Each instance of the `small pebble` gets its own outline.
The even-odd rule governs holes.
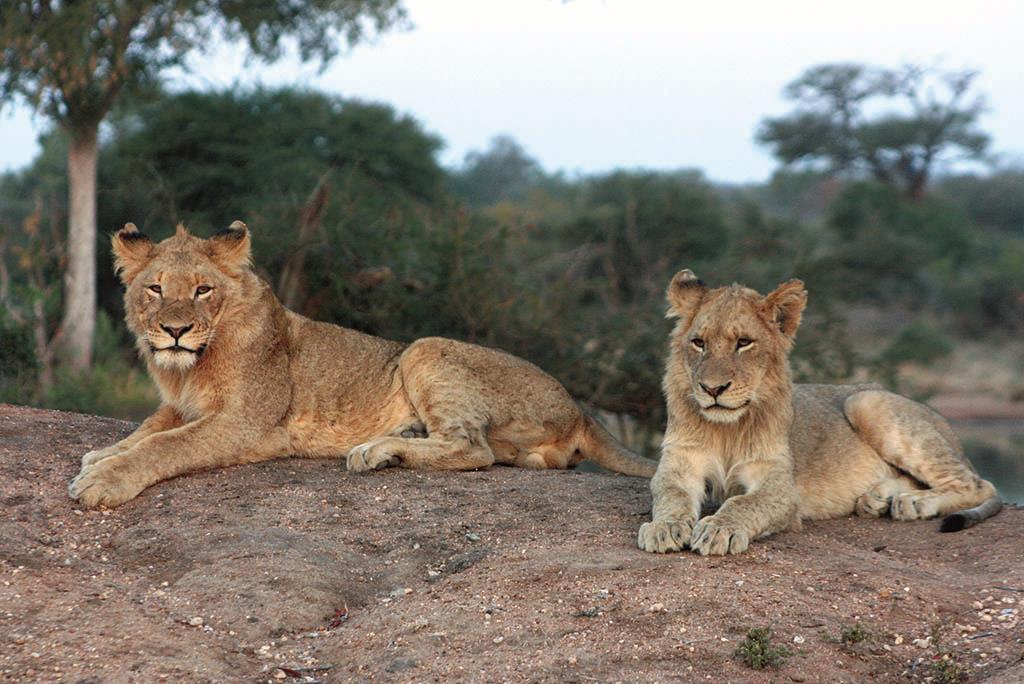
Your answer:
[[[199,626],[203,625],[204,619],[201,617],[197,616],[192,618],[187,622],[191,626]]]

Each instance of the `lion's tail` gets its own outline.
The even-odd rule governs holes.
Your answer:
[[[940,527],[940,532],[956,532],[970,527],[998,513],[1003,508],[1003,503],[998,496],[993,496],[981,503],[980,505],[953,513],[943,518]]]
[[[655,461],[638,456],[627,449],[612,436],[599,422],[589,415],[585,415],[579,447],[583,457],[611,471],[628,475],[651,478],[655,472],[657,465]]]

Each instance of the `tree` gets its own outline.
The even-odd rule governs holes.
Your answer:
[[[186,92],[160,97],[112,117],[112,135],[102,152],[101,194],[107,200],[100,217],[135,217],[146,224],[169,227],[181,221],[200,230],[225,225],[243,215],[252,231],[260,266],[275,276],[279,296],[291,309],[318,317],[330,317],[331,311],[311,296],[370,267],[399,267],[393,260],[416,251],[410,243],[417,212],[442,205],[444,173],[436,159],[442,140],[424,131],[418,122],[386,105],[354,101],[310,90],[254,88],[211,92]]]
[[[565,237],[573,244],[590,244],[595,248],[589,272],[601,280],[608,308],[661,298],[665,285],[679,266],[679,258],[685,258],[687,266],[698,268],[724,251],[725,218],[719,197],[698,171],[667,172],[617,171],[609,174],[588,179],[583,209],[577,219],[566,228]]]
[[[403,21],[405,14],[399,0],[257,0],[250,2],[203,0],[82,0],[75,2],[56,0],[13,0],[0,4],[0,104],[21,98],[67,131],[70,140],[67,163],[69,190],[68,260],[64,280],[64,311],[61,329],[67,361],[75,368],[86,368],[91,362],[96,310],[96,178],[98,127],[122,93],[151,86],[167,66],[186,66],[186,56],[211,44],[216,34],[245,42],[253,56],[268,61],[281,56],[284,38],[294,39],[302,60],[318,58],[324,66],[342,49]]]
[[[538,162],[530,156],[515,139],[505,134],[493,137],[486,151],[472,151],[466,154],[462,169],[453,174],[452,183],[455,194],[475,206],[486,206],[502,201],[521,201],[525,199],[530,189],[537,186],[544,178],[544,171]]]
[[[960,159],[983,160],[990,136],[977,129],[977,120],[984,108],[983,99],[969,95],[977,71],[940,72],[915,66],[894,70],[873,68],[857,64],[829,64],[812,67],[785,88],[784,95],[798,104],[794,111],[784,116],[764,119],[757,133],[758,141],[772,148],[773,154],[786,165],[802,163],[812,167],[823,167],[831,173],[847,173],[857,176],[871,175],[877,181],[900,187],[906,197],[918,202],[937,165]]]
[[[965,175],[944,177],[937,185],[940,194],[963,209],[972,220],[982,226],[1000,231],[1006,235],[1024,238],[1024,169],[1007,168],[997,170],[989,175]]]

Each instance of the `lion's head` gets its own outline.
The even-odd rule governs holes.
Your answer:
[[[227,229],[209,239],[198,238],[179,226],[175,235],[155,244],[130,223],[112,237],[115,268],[126,288],[125,299],[126,323],[136,337],[141,354],[150,355],[158,368],[188,370],[196,364],[213,339],[218,324],[230,301],[237,298],[241,289],[240,276],[250,266],[250,238],[245,224],[237,220]]]
[[[789,381],[788,357],[808,296],[801,281],[791,279],[767,295],[739,285],[710,289],[688,269],[674,275],[667,292],[669,318],[678,318],[671,341],[676,382],[681,382],[680,369],[688,382],[688,388],[678,387],[674,391],[687,392],[702,416],[711,422],[730,423],[739,420],[758,399],[758,395]]]

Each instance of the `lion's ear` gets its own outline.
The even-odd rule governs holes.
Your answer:
[[[802,319],[802,314],[807,302],[807,294],[803,281],[796,279],[792,279],[780,285],[762,299],[760,306],[761,313],[785,335],[790,338],[794,337]]]
[[[705,284],[690,269],[685,269],[674,275],[666,291],[666,296],[669,306],[666,314],[667,318],[679,318],[686,326],[693,319],[707,291]]]
[[[111,236],[115,272],[125,286],[129,285],[136,276],[142,271],[153,256],[154,245],[147,236],[140,232],[134,223],[126,223],[123,228]]]
[[[212,236],[208,241],[210,258],[226,271],[237,272],[251,265],[251,242],[249,232],[246,225],[242,221],[236,220],[226,229]]]

